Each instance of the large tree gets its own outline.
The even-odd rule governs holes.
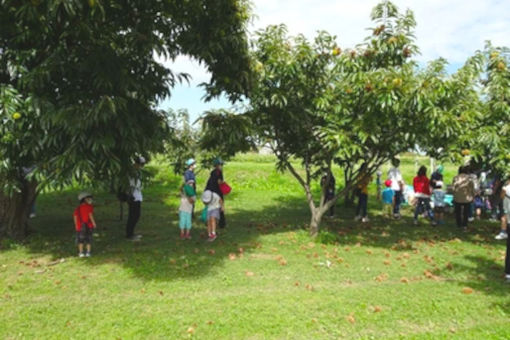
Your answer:
[[[391,2],[385,2],[375,7],[371,15],[376,26],[364,42],[355,48],[342,51],[333,36],[321,31],[312,43],[303,36],[289,37],[284,26],[272,26],[258,33],[254,45],[255,68],[258,74],[258,82],[249,95],[250,109],[242,115],[251,126],[253,134],[262,142],[270,145],[277,157],[279,169],[289,171],[303,187],[311,214],[310,233],[316,236],[323,215],[340,196],[355,188],[364,176],[370,176],[383,164],[400,153],[411,149],[429,134],[441,136],[457,132],[461,128],[465,109],[474,93],[473,75],[479,68],[473,67],[471,60],[456,75],[448,76],[445,71],[445,61],[432,61],[428,67],[421,70],[411,56],[417,53],[413,33],[415,21],[411,10],[401,14]],[[321,175],[330,174],[334,162],[344,169],[345,185],[332,200],[326,201],[324,188],[316,197],[311,184]],[[204,118],[206,134],[215,135],[211,140],[221,139],[221,126],[227,126],[230,120],[237,115],[223,116],[209,116]],[[303,170],[296,168],[292,160],[301,160]],[[328,175],[325,187],[330,179]]]
[[[45,185],[62,185],[72,180],[109,181],[113,178],[127,178],[133,155],[161,150],[171,130],[165,113],[156,109],[157,102],[170,94],[171,86],[188,76],[169,70],[159,59],[172,59],[181,54],[190,55],[205,65],[212,75],[210,82],[204,85],[210,98],[226,91],[232,101],[245,94],[250,86],[250,62],[246,32],[249,11],[248,2],[241,0],[217,0],[164,1],[154,0],[25,1],[1,0],[0,5],[0,127],[2,160],[0,164],[0,234],[22,239],[27,233],[27,212],[37,193]]]

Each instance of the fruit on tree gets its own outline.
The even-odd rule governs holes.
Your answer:
[[[335,47],[332,52],[333,57],[334,56],[337,56],[341,54],[341,49],[339,47]]]
[[[401,78],[394,78],[392,81],[393,86],[398,87],[400,87],[401,86],[403,82]]]
[[[506,67],[504,62],[500,61],[497,65],[497,69],[500,71],[503,71],[505,68]]]
[[[461,152],[461,153],[463,156],[467,156],[470,155],[470,150],[468,149],[463,149]]]
[[[16,120],[20,119],[21,118],[21,114],[19,112],[15,112],[12,116],[13,119]]]
[[[390,37],[388,40],[389,45],[390,44],[394,44],[397,43],[398,39],[397,38],[393,36],[394,37]]]
[[[499,56],[499,52],[495,51],[493,52],[491,52],[490,55],[490,59],[495,59]]]
[[[367,84],[366,82],[365,89],[368,93],[369,92],[373,90],[373,86],[369,81]]]

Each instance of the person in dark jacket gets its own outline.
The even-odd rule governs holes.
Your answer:
[[[211,172],[204,191],[209,190],[219,195],[223,201],[224,196],[220,188],[220,186],[224,181],[222,169],[224,163],[221,158],[217,158],[213,160],[213,164],[214,168]],[[220,211],[220,219],[218,225],[221,229],[226,227],[226,221],[224,211]]]

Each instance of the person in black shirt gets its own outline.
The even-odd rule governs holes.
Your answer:
[[[335,196],[335,178],[332,173],[331,170],[328,170],[321,179],[321,186],[323,189],[326,185],[327,180],[329,174],[329,182],[326,188],[325,187],[326,192],[325,197],[325,203],[330,200],[332,200]],[[332,217],[334,216],[334,205],[330,208],[329,212],[329,216]]]
[[[439,165],[437,169],[431,175],[430,180],[430,184],[431,188],[436,188],[436,183],[439,182],[443,182],[443,174],[444,169],[443,165]]]
[[[223,201],[224,195],[220,189],[220,185],[224,182],[222,168],[224,163],[221,158],[217,158],[213,160],[214,169],[211,173],[209,178],[207,182],[205,190],[209,190],[213,192],[218,194]],[[220,219],[218,225],[221,228],[225,228],[226,224],[226,220],[225,218],[224,211],[220,211]]]

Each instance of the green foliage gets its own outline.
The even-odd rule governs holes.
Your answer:
[[[482,59],[479,55],[472,58],[453,77],[446,74],[446,60],[432,61],[426,69],[420,69],[411,57],[419,52],[414,39],[415,18],[411,10],[401,14],[392,2],[383,2],[374,8],[372,18],[376,26],[362,44],[353,49],[343,50],[336,44],[335,37],[321,31],[312,42],[303,36],[289,37],[285,25],[271,26],[257,33],[253,46],[254,69],[258,80],[249,95],[250,108],[240,116],[249,120],[255,136],[264,145],[269,145],[276,154],[279,168],[290,170],[305,189],[312,214],[316,213],[315,203],[319,202],[319,210],[324,211],[324,196],[319,200],[314,198],[311,191],[313,180],[321,176],[335,163],[344,169],[346,192],[354,188],[363,176],[372,174],[382,165],[400,153],[414,149],[418,146],[437,158],[445,152],[478,116],[477,105],[476,79],[482,70]],[[305,175],[296,172],[290,161],[294,158],[301,161],[305,169]]]
[[[510,175],[510,103],[510,72],[508,68],[510,61],[510,52],[508,48],[497,48],[488,43],[484,51],[477,53],[484,58],[485,76],[481,81],[482,85],[482,90],[480,94],[480,117],[470,130],[459,139],[459,149],[468,150],[474,162],[485,169],[490,169],[501,175]]]

